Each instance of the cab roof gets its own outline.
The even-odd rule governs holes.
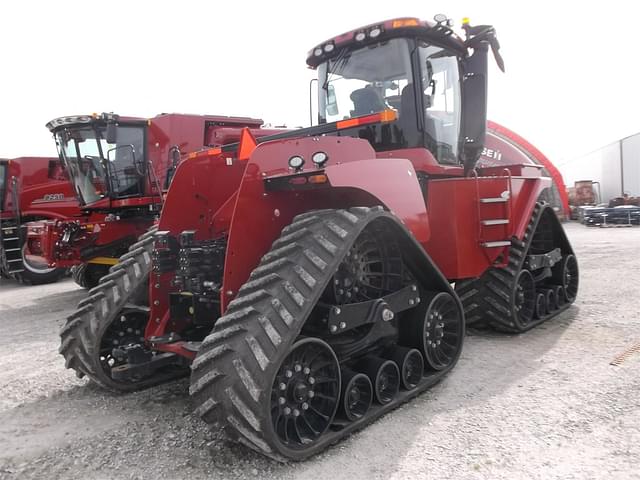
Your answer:
[[[338,55],[343,48],[370,44],[393,38],[404,37],[417,37],[453,50],[462,55],[467,55],[467,49],[464,44],[464,40],[455,33],[446,22],[425,21],[412,17],[401,17],[367,25],[331,38],[317,45],[308,52],[307,63],[311,68],[315,68],[321,63]]]

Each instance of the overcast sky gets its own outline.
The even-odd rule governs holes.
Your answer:
[[[634,1],[583,2],[537,1],[384,1],[350,2],[346,0],[273,2],[213,1],[41,1],[2,1],[0,8],[0,157],[31,155],[55,155],[54,143],[44,126],[52,117],[108,111],[126,115],[150,117],[162,112],[198,113],[253,116],[275,125],[308,126],[308,82],[312,73],[305,67],[306,51],[326,39],[369,23],[400,16],[430,17],[443,12],[460,24],[461,17],[470,16],[472,24],[489,23],[496,27],[506,65],[505,75],[493,65],[490,75],[489,117],[520,133],[558,163],[640,130],[640,59],[638,55],[638,18]]]

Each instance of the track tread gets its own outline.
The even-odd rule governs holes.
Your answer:
[[[279,240],[274,241],[273,250],[264,255],[259,265],[250,276],[249,287],[240,289],[241,296],[229,304],[227,311],[204,342],[192,365],[191,392],[198,412],[206,423],[223,425],[230,437],[272,458],[284,460],[265,432],[271,429],[269,415],[265,415],[263,408],[270,395],[273,375],[296,338],[307,316],[353,241],[368,221],[368,217],[379,210],[367,209],[331,210],[308,212],[295,218],[289,227],[285,227]],[[211,367],[225,375],[223,380],[213,386],[202,382]],[[242,300],[252,294],[243,295],[245,291],[253,289],[252,282],[260,287],[260,295],[252,297],[250,303]],[[224,357],[215,352],[223,348],[227,350]],[[236,329],[233,334],[225,333],[232,328]],[[289,261],[281,261],[284,254]],[[271,275],[269,281],[261,280]],[[216,405],[212,409],[206,405]],[[238,329],[244,332],[237,335]]]
[[[151,252],[153,245],[153,234],[158,228],[154,226],[130,247],[125,259],[112,267],[109,274],[101,278],[100,283],[88,292],[89,296],[80,302],[76,311],[69,316],[60,331],[61,341],[59,351],[65,359],[65,367],[74,369],[79,377],[86,375],[95,383],[106,389],[120,391],[129,391],[150,386],[150,382],[133,383],[129,385],[116,385],[101,371],[101,367],[96,361],[97,353],[94,341],[101,328],[110,323],[117,314],[127,303],[136,288],[144,284],[151,269]]]
[[[531,328],[559,312],[559,310],[537,321],[531,321],[524,329],[516,325],[511,315],[510,303],[512,286],[523,266],[535,231],[545,209],[550,207],[540,202],[536,204],[522,240],[512,238],[507,267],[492,267],[479,278],[458,282],[456,290],[466,313],[474,311],[473,315],[466,316],[467,324],[476,327],[490,327],[496,330],[508,333],[518,333]]]

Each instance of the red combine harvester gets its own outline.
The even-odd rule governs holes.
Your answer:
[[[486,135],[487,62],[489,47],[502,65],[493,27],[465,25],[466,40],[454,34],[446,17],[437,16],[434,23],[405,17],[369,25],[325,41],[310,51],[306,64],[318,71],[319,122],[316,126],[253,140],[247,131],[239,142],[192,154],[178,168],[166,198],[156,233],[135,245],[88,296],[62,328],[60,349],[68,367],[106,388],[119,391],[140,389],[191,371],[191,391],[198,415],[207,423],[224,428],[230,438],[275,459],[304,459],[431,387],[456,365],[463,345],[466,313],[476,321],[506,332],[523,332],[567,309],[578,293],[578,267],[573,251],[553,210],[538,199],[552,184],[535,165],[476,168]],[[150,306],[136,306],[131,295],[149,280]]]
[[[28,225],[27,254],[41,263],[64,268],[73,267],[72,273],[77,283],[91,289],[116,261],[156,220],[162,205],[163,193],[168,187],[183,152],[237,141],[243,126],[265,135],[275,131],[261,130],[262,120],[239,117],[163,114],[150,119],[126,117],[105,113],[101,115],[61,117],[46,124],[53,134],[63,163],[67,171],[81,205],[82,214],[71,218],[35,222]]]
[[[11,277],[23,283],[38,285],[55,281],[63,275],[66,269],[53,266],[39,258],[28,255],[29,248],[26,241],[25,223],[41,219],[57,220],[80,215],[79,205],[69,181],[59,159],[42,157],[20,157],[12,159],[0,159],[0,276],[7,278]]]

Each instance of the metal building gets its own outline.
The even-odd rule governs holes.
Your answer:
[[[568,187],[573,186],[576,181],[589,180],[599,182],[602,197],[601,202],[607,202],[613,198],[621,196],[625,193],[631,196],[640,196],[640,133],[621,139],[589,153],[567,161],[559,162],[558,167],[561,172]]]

